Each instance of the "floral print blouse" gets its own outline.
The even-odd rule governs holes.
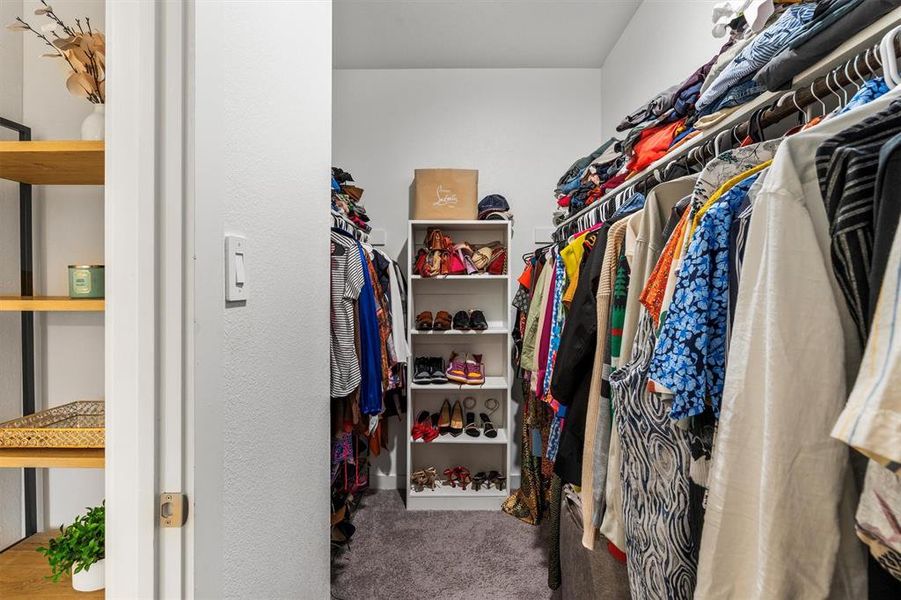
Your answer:
[[[708,399],[717,417],[725,374],[729,295],[729,269],[730,231],[733,215],[757,178],[756,174],[738,183],[709,208],[700,221],[688,247],[678,276],[671,306],[661,329],[650,366],[649,377],[673,392],[671,418],[678,419],[701,414]]]

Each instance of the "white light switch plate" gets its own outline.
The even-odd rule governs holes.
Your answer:
[[[239,236],[226,236],[225,252],[226,268],[226,301],[237,302],[246,301],[248,297],[246,253],[246,238]]]
[[[533,243],[537,245],[549,243],[553,241],[552,236],[555,229],[552,227],[535,227],[533,230]]]

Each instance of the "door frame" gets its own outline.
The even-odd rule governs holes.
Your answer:
[[[106,591],[109,598],[189,598],[185,575],[193,528],[190,506],[185,528],[159,528],[158,499],[160,492],[182,492],[193,498],[186,486],[185,447],[190,444],[190,428],[185,427],[188,394],[187,343],[192,306],[187,300],[190,274],[188,212],[189,150],[186,124],[189,59],[187,27],[193,13],[193,3],[135,1],[106,3],[107,42],[109,46],[106,124],[105,239],[107,296],[105,346],[106,444]]]

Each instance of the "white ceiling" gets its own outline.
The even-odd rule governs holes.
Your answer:
[[[599,68],[643,0],[333,0],[333,49],[334,67],[340,69],[458,68]]]

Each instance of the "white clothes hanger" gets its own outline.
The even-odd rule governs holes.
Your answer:
[[[894,87],[901,85],[901,74],[899,74],[899,70],[895,48],[895,43],[896,39],[901,33],[901,26],[898,26],[887,33],[883,38],[880,45],[880,51],[884,75],[884,78],[889,86]]]

